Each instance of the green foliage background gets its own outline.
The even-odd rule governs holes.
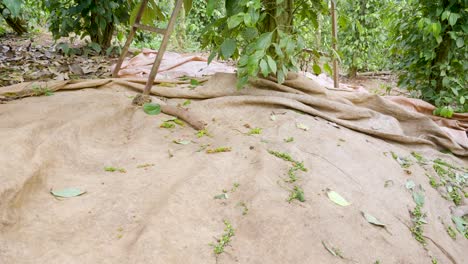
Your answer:
[[[329,8],[330,0],[212,0],[200,1],[184,0],[186,13],[180,17],[176,30],[177,40],[187,50],[211,50],[210,61],[215,58],[235,60],[238,68],[239,87],[244,86],[249,78],[263,77],[276,79],[280,83],[286,79],[288,72],[307,68],[317,74],[323,72],[332,73],[327,61],[334,57],[340,60],[342,69],[351,76],[360,71],[392,70],[400,75],[399,85],[411,91],[413,96],[421,98],[438,106],[434,114],[450,117],[454,112],[468,112],[468,48],[467,44],[468,26],[468,0],[336,0],[339,26],[338,50],[331,50],[331,28]],[[110,46],[112,38],[122,45],[140,1],[132,0],[0,0],[3,15],[17,17],[28,22],[29,26],[40,25],[49,29],[56,39],[69,36],[73,33],[80,37],[90,36],[92,49],[103,51]],[[150,0],[150,6],[143,18],[144,23],[156,26],[164,26],[173,6],[173,0]],[[157,48],[160,37],[147,33],[138,33],[136,37],[137,46]],[[0,21],[0,34],[5,31],[5,23]]]
[[[397,66],[401,71],[399,84],[411,91],[423,99],[434,104],[438,107],[434,114],[450,117],[454,112],[468,112],[468,48],[466,44],[468,39],[468,0],[452,0],[422,1],[408,0],[405,5],[399,5],[395,11],[398,15],[394,21],[393,44],[393,51],[397,58]]]

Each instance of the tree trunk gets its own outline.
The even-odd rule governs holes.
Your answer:
[[[443,63],[448,61],[448,57],[452,43],[452,40],[449,34],[444,34],[444,35],[441,43],[435,51],[437,55],[434,61],[433,59],[432,66],[437,65],[443,64]],[[431,78],[432,79],[436,80],[436,91],[440,92],[441,91],[446,89],[448,89],[443,87],[443,76],[440,76],[439,72],[437,70],[437,74],[433,71]]]
[[[110,47],[113,35],[114,29],[114,23],[107,23],[105,28],[104,30],[103,28],[99,35],[99,33],[90,36],[92,42],[98,43],[101,47],[101,53],[105,53],[106,50]],[[97,28],[99,28],[99,27],[97,24],[93,25]]]
[[[276,29],[280,30],[286,33],[292,33],[294,4],[294,0],[284,0],[281,4],[277,4],[275,0],[262,0],[266,8],[266,13],[268,14],[265,19],[266,21],[265,26],[266,24],[265,32],[274,32],[273,38],[273,42],[277,42],[278,38],[278,33],[277,35]]]
[[[186,34],[186,27],[185,18],[186,18],[185,14],[185,10],[186,9],[182,8],[179,13],[178,22],[176,26],[175,32],[175,36],[178,44],[178,48],[182,50],[184,50],[185,46]]]

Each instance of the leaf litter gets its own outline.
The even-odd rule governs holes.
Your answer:
[[[111,76],[109,69],[113,61],[106,56],[101,56],[86,47],[79,47],[71,45],[69,49],[74,51],[79,54],[67,56],[63,54],[61,46],[67,45],[63,43],[55,44],[51,38],[45,34],[41,35],[29,34],[22,36],[17,36],[13,34],[7,34],[0,39],[0,86],[5,86],[27,81],[65,80],[74,79],[92,79],[107,78]]]

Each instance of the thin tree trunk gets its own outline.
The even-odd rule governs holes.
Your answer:
[[[435,60],[433,60],[432,65],[439,65],[443,63],[448,61],[448,57],[452,43],[452,40],[449,34],[444,34],[443,37],[442,41],[438,48],[436,50],[436,55],[437,53]],[[434,74],[434,71],[433,74],[432,78],[436,80],[436,91],[441,91],[445,89],[447,89],[443,87],[443,79],[444,77],[439,74]]]
[[[185,46],[186,34],[186,21],[185,10],[186,9],[182,8],[179,13],[178,22],[176,26],[175,32],[175,36],[178,44],[179,49],[184,50]]]

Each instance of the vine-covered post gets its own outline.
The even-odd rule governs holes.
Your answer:
[[[336,9],[335,0],[331,0],[331,8],[332,28],[332,49],[337,52],[337,24]],[[334,86],[335,88],[339,88],[338,72],[338,64],[337,59],[335,55],[334,54],[332,58],[333,68],[333,74]]]

